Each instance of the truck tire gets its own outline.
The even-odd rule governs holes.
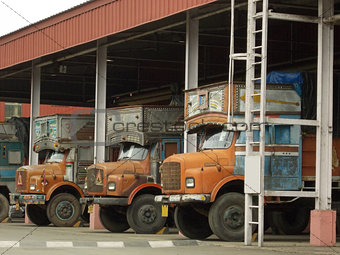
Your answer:
[[[50,224],[50,221],[47,216],[46,209],[46,205],[42,205],[28,204],[26,207],[26,212],[28,217],[31,222],[38,226],[46,226]]]
[[[305,206],[301,205],[296,205],[292,210],[285,212],[273,212],[272,218],[273,224],[276,227],[284,233],[284,234],[289,235],[297,235],[302,233],[306,228],[309,222],[310,216],[309,208]]]
[[[9,209],[9,202],[8,200],[4,195],[0,194],[0,223],[5,219],[8,217]]]
[[[81,207],[79,201],[76,197],[71,194],[67,193],[60,193],[51,199],[47,207],[47,214],[48,218],[55,226],[60,227],[71,227],[78,221],[81,214]]]
[[[154,199],[154,195],[148,194],[143,194],[134,199],[132,203],[127,210],[127,220],[130,226],[136,233],[141,234],[154,234],[161,230],[164,226],[167,218],[162,217],[161,213],[162,209],[161,208],[161,204],[155,203]]]
[[[185,236],[191,239],[197,239],[201,240],[206,238],[212,235],[212,231],[209,225],[208,218],[195,210],[194,208],[185,206],[177,206],[175,210],[174,219],[175,219],[175,223],[180,232]]]
[[[99,212],[99,217],[102,224],[106,229],[114,233],[120,233],[125,231],[130,228],[130,227],[127,221],[126,215],[122,214],[121,214],[116,210],[115,206],[111,206],[109,207],[100,207]]]
[[[244,241],[244,218],[245,209],[244,211],[245,202],[244,195],[239,193],[231,192],[219,197],[213,204],[210,209],[209,214],[209,224],[214,234],[218,236],[221,239],[227,241]]]

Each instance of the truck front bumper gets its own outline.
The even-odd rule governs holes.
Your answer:
[[[29,204],[45,204],[45,200],[46,196],[42,194],[25,194],[15,193],[11,193],[9,194],[10,198],[10,203],[13,204],[18,204],[22,205]]]
[[[155,202],[165,204],[176,204],[195,203],[209,203],[210,201],[210,194],[182,194],[178,195],[159,195],[155,196]]]
[[[128,204],[128,198],[107,197],[83,197],[85,198],[80,198],[80,203],[83,204],[91,204],[108,205],[112,205],[127,206]]]

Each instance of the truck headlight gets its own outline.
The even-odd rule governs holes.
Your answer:
[[[30,190],[33,191],[35,190],[36,186],[35,184],[30,184]]]
[[[111,191],[115,191],[116,189],[116,183],[114,182],[109,182],[108,185],[108,190]]]
[[[195,186],[195,179],[192,177],[187,177],[186,180],[186,187],[189,188],[194,188]]]

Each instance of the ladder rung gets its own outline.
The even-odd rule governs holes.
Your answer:
[[[254,3],[258,2],[262,2],[264,0],[253,0]]]
[[[262,54],[258,53],[255,53],[254,55],[253,53],[254,57],[262,58]]]
[[[253,14],[253,18],[258,19],[258,18],[262,18],[263,14],[263,12],[260,12],[256,13],[254,16]]]
[[[259,206],[252,205],[250,206],[248,207],[250,208],[259,208]]]
[[[257,50],[255,49],[261,49],[262,47],[262,45],[258,46],[256,46],[251,49]]]
[[[258,78],[253,78],[250,80],[254,81],[257,81],[263,79],[260,77],[256,77]],[[252,94],[252,96],[257,96],[260,94]]]
[[[259,145],[261,143],[259,142],[250,142],[251,145]]]
[[[231,59],[238,60],[247,60],[247,53],[233,53],[235,54],[231,54],[230,57]]]
[[[260,29],[262,30],[256,30],[251,33],[255,34],[260,33],[264,30]]]
[[[262,96],[261,95],[260,93],[255,93],[257,94],[251,94],[252,97],[258,96]]]
[[[252,65],[255,65],[262,64],[262,61],[260,61],[252,63]]]
[[[262,110],[258,109],[253,109],[255,110],[251,110],[251,112],[260,112]]]
[[[258,224],[260,223],[256,222],[249,222],[249,224],[259,225]]]

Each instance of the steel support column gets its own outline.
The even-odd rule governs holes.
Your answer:
[[[40,115],[40,101],[41,79],[41,71],[40,67],[35,66],[33,62],[32,66],[31,81],[31,91],[30,112],[30,127],[29,148],[29,165],[34,165],[38,164],[38,154],[33,151],[34,137],[34,119]]]
[[[198,61],[199,39],[199,20],[192,19],[194,13],[191,11],[187,12],[186,33],[186,44],[185,67],[185,90],[193,89],[198,87]],[[189,135],[186,130],[184,133],[184,152],[192,152],[196,151],[196,134]]]
[[[97,45],[96,68],[96,79],[95,102],[95,124],[94,145],[95,143],[94,150],[94,163],[100,163],[105,161],[105,129],[106,107],[106,88],[107,66],[107,46],[102,46],[103,42],[98,40]]]
[[[333,91],[333,65],[334,49],[333,45],[334,39],[334,32],[333,25],[329,23],[324,23],[321,18],[318,27],[318,59],[317,82],[317,119],[321,125],[317,127],[317,137],[316,146],[317,150],[316,167],[316,189],[319,194],[319,198],[316,199],[315,207],[319,210],[327,210],[331,209],[331,200],[332,154],[332,126],[333,104]],[[333,0],[319,0],[319,17],[322,17],[326,18],[332,16],[334,11],[334,5]]]
[[[332,196],[331,198],[332,184],[332,135],[333,95],[333,68],[334,46],[334,28],[333,24],[324,22],[324,20],[334,15],[334,0],[318,0],[318,13],[319,17],[318,30],[318,54],[317,77],[317,121],[321,124],[317,126],[316,149],[316,192],[317,196],[315,200],[315,210],[311,212],[310,244],[318,246],[334,246],[336,242],[336,221],[335,223],[336,212],[331,210]]]

